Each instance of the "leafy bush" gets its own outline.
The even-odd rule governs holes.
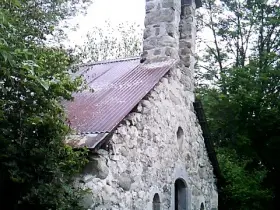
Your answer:
[[[71,93],[76,90],[83,83],[79,78],[72,79],[69,70],[74,61],[70,53],[62,48],[45,46],[46,35],[53,35],[53,29],[61,20],[74,14],[77,8],[81,8],[80,0],[35,0],[31,1],[5,0],[0,2],[0,90],[0,130],[0,194],[1,206],[5,206],[5,209],[76,209],[82,209],[79,203],[84,191],[73,186],[73,178],[80,170],[87,161],[86,157],[87,149],[76,151],[64,143],[65,136],[70,132],[69,127],[65,124],[66,120],[61,101],[71,99]]]

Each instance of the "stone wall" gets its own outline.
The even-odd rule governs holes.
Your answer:
[[[194,81],[193,73],[195,42],[195,21],[194,16],[195,4],[181,5],[181,0],[146,0],[146,12],[144,40],[144,51],[142,57],[146,64],[162,61],[172,58],[178,60],[177,64],[156,86],[123,121],[114,132],[109,142],[110,150],[100,150],[95,154],[91,156],[91,161],[85,169],[81,179],[85,186],[92,190],[92,194],[85,198],[84,203],[89,209],[96,210],[153,210],[153,197],[158,192],[161,210],[175,210],[175,181],[179,179],[186,187],[186,206],[181,210],[199,210],[202,203],[205,209],[217,209],[218,203],[218,197],[213,170],[207,154],[201,130],[193,108],[194,97],[193,88]]]
[[[194,56],[195,51],[196,29],[195,9],[196,10],[195,0],[188,0],[189,4],[181,4],[182,0],[146,0],[146,12],[142,60],[146,63],[151,63],[168,60],[169,59],[175,59],[179,61],[178,66],[180,68],[183,75],[181,79],[183,83],[187,83],[189,86],[185,88],[190,91],[194,91],[194,65],[195,61]]]
[[[181,0],[146,0],[146,12],[145,25],[143,47],[143,52],[142,57],[146,63],[151,63],[157,61],[162,61],[166,60],[170,58],[177,59],[177,61],[179,57],[178,53],[179,47],[179,28],[181,9]]]
[[[104,150],[99,150],[97,155],[92,156],[92,161],[87,167],[82,178],[85,185],[91,189],[93,193],[84,200],[90,209],[101,210],[152,210],[152,200],[155,193],[159,193],[161,204],[161,209],[167,210],[174,210],[174,184],[176,179],[182,178],[187,185],[188,210],[197,210],[203,202],[206,209],[217,208],[218,201],[217,192],[213,175],[213,169],[209,161],[202,136],[200,127],[193,109],[194,94],[185,90],[185,84],[181,83],[182,74],[180,69],[174,68],[169,74],[163,78],[160,82],[138,106],[135,111],[128,115],[114,133],[110,141],[112,147],[108,152]]]
[[[195,61],[194,56],[195,52],[196,30],[196,23],[195,14],[196,6],[194,2],[195,1],[188,0],[193,3],[189,5],[183,5],[181,8],[181,16],[179,30],[179,55],[180,59],[179,66],[183,75],[181,79],[182,80],[181,82],[186,85],[185,88],[189,91],[194,91],[194,67]]]

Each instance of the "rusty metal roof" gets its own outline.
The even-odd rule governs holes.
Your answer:
[[[158,82],[168,71],[174,63],[174,60],[152,64],[140,64],[140,58],[131,58],[133,59],[120,60],[109,62],[103,62],[95,64],[87,65],[82,66],[78,74],[82,74],[90,88],[94,89],[94,92],[86,90],[82,92],[74,94],[74,101],[66,102],[65,105],[66,111],[71,128],[75,130],[77,134],[101,134],[102,138],[104,138],[104,133],[110,133],[120,122]],[[93,147],[100,139],[96,137],[89,139],[94,139],[94,143],[84,142],[83,145],[87,145],[89,147]]]

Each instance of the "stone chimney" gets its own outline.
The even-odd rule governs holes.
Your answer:
[[[196,28],[195,13],[195,9],[201,6],[201,0],[146,0],[146,12],[145,25],[143,49],[142,62],[149,63],[164,61],[171,58],[174,59],[181,60],[181,63],[187,67],[191,67],[193,58],[192,59],[195,47]]]
[[[141,63],[151,63],[163,61],[170,59],[176,59],[182,74],[181,81],[185,86],[185,90],[193,92],[194,86],[194,65],[195,61],[194,57],[196,34],[196,23],[195,12],[196,8],[201,7],[201,0],[146,0],[146,10],[145,25],[143,47],[143,53],[141,59]]]

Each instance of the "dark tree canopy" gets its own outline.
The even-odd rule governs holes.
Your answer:
[[[206,0],[204,6],[205,10],[199,14],[199,20],[200,28],[207,28],[213,39],[205,41],[201,40],[207,50],[196,64],[200,71],[197,75],[201,82],[198,89],[199,94],[204,103],[212,135],[218,154],[219,162],[224,176],[227,182],[223,187],[223,196],[219,197],[226,209],[276,209],[280,194],[280,126],[280,35],[280,8],[279,1],[269,1],[255,0],[247,1],[235,0],[231,1],[222,0],[220,6],[216,1]]]

